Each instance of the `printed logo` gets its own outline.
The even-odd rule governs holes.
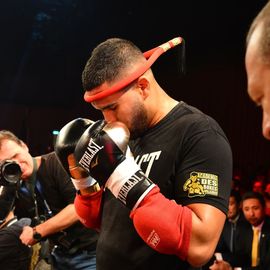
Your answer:
[[[191,172],[190,174],[190,178],[188,178],[184,184],[183,189],[183,190],[188,192],[188,197],[194,197],[198,196],[202,197],[206,195],[210,195],[217,196],[218,194],[218,176],[213,174],[200,172]]]
[[[141,165],[147,164],[147,166],[144,172],[148,178],[151,171],[153,165],[155,161],[159,160],[160,154],[161,156],[161,151],[154,151],[156,152],[148,153],[147,153],[143,155],[142,156],[138,155],[135,160],[137,164],[141,167],[143,166]]]
[[[124,183],[120,190],[117,198],[123,203],[126,205],[126,202],[127,196],[130,190],[137,184],[142,181],[145,177],[139,170],[137,173],[136,173],[129,179]]]
[[[92,164],[92,160],[97,153],[102,149],[104,148],[104,146],[100,146],[96,143],[94,142],[92,138],[91,138],[88,144],[87,148],[79,162],[79,163],[85,170],[89,171],[89,168],[92,168],[98,165],[98,160],[97,156],[93,163]]]
[[[91,170],[92,169],[96,166],[98,165],[98,156],[96,156],[96,157],[93,161],[90,166],[91,166]]]
[[[147,244],[148,242],[150,246],[157,247],[157,245],[158,245],[160,241],[160,237],[159,236],[156,232],[155,230],[152,230],[147,239]]]

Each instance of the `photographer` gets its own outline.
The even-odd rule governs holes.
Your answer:
[[[0,186],[0,255],[1,269],[4,270],[24,270],[29,268],[31,260],[32,251],[31,247],[25,245],[20,241],[19,237],[21,233],[24,226],[30,225],[31,221],[29,218],[22,218],[18,220],[13,211],[16,193],[16,186],[14,185],[12,186]]]
[[[59,162],[54,152],[36,157],[32,157],[26,144],[9,131],[3,130],[0,133],[0,162],[2,161],[1,168],[3,172],[3,165],[10,161],[15,161],[19,166],[21,170],[21,177],[22,181],[19,194],[19,198],[16,202],[16,215],[19,217],[30,217],[32,220],[32,226],[25,226],[20,237],[23,244],[28,245],[33,245],[38,242],[48,238],[51,246],[53,249],[51,254],[53,269],[85,269],[89,270],[96,269],[96,250],[97,233],[83,226],[79,221],[74,209],[73,203],[76,191],[69,177]],[[2,171],[2,178],[9,180],[8,177],[3,177]],[[84,123],[87,124],[87,119]]]

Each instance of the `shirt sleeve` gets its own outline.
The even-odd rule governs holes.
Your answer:
[[[70,204],[74,203],[74,200],[76,195],[76,191],[73,185],[69,175],[62,166],[60,162],[57,158],[54,152],[50,155],[48,162],[47,167],[50,171],[51,175],[53,179],[51,184],[55,186],[53,187],[56,188],[57,192],[61,198],[65,203],[66,204]]]
[[[220,127],[214,122],[208,121],[207,124],[197,123],[193,126],[189,136],[187,136],[183,143],[179,165],[177,169],[175,185],[176,195],[177,200],[184,205],[188,205],[194,203],[206,203],[215,206],[226,214],[228,209],[228,200],[230,191],[232,175],[232,152],[228,141]]]

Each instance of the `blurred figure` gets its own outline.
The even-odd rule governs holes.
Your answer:
[[[262,180],[260,179],[255,179],[254,183],[253,181],[252,190],[254,192],[258,192],[262,194],[264,191],[264,184]]]
[[[264,137],[269,140],[270,138],[270,69],[270,19],[270,2],[268,2],[259,13],[253,21],[247,35],[246,43],[247,45],[245,58],[245,62],[247,74],[248,84],[248,93],[250,97],[257,105],[262,107],[263,112],[262,131]]]
[[[0,254],[1,270],[25,270],[29,269],[31,261],[32,248],[22,243],[19,237],[22,231],[24,226],[29,226],[31,223],[31,219],[27,218],[23,218],[18,220],[13,211],[16,194],[16,186],[0,186]]]
[[[241,208],[241,196],[239,191],[235,190],[231,190],[229,201],[229,206],[228,211],[227,218],[225,222],[223,230],[216,249],[215,254],[220,253],[207,264],[209,265],[213,264],[214,260],[217,259],[227,261],[229,265],[234,266],[236,263],[235,253],[236,255],[237,242],[239,237],[239,233],[241,233],[241,229],[243,225],[246,221],[243,215]],[[204,269],[208,269],[207,265]]]
[[[229,206],[228,210],[227,219],[228,221],[234,224],[236,224],[238,220],[243,218],[241,207],[241,196],[239,191],[235,190],[231,190],[231,191],[229,199]]]
[[[243,181],[237,177],[233,177],[232,182],[232,184],[231,189],[234,190],[238,191],[240,194],[242,191],[242,187],[241,183],[242,185],[241,181]]]
[[[232,184],[231,189],[233,190],[237,190],[241,195],[242,190],[243,178],[243,173],[242,171],[238,166],[234,165],[233,169]]]
[[[264,197],[266,206],[265,209],[266,215],[270,216],[270,183],[267,183],[264,190]]]

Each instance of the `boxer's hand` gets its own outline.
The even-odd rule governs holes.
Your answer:
[[[94,184],[95,182],[89,175],[82,167],[78,166],[76,162],[73,154],[77,143],[79,139],[83,133],[88,127],[94,123],[94,122],[88,119],[78,118],[71,121],[64,126],[60,131],[57,137],[55,145],[55,151],[58,158],[66,171],[71,177],[73,183],[76,189],[83,189],[88,187]]]
[[[126,126],[120,122],[108,123],[102,121],[98,121],[87,129],[81,137],[75,149],[74,155],[78,163],[94,177],[99,183],[109,189],[115,197],[131,210],[130,217],[138,234],[149,246],[160,253],[176,255],[184,261],[187,257],[187,253],[189,245],[191,232],[192,212],[188,207],[178,205],[174,200],[170,200],[164,197],[160,192],[159,188],[147,178],[136,163],[128,148],[129,132]],[[82,208],[83,214],[85,216],[86,211]],[[88,212],[87,203],[84,205]],[[96,224],[90,220],[89,224]],[[92,209],[96,208],[95,203]],[[85,202],[81,201],[81,205]]]
[[[88,171],[91,176],[97,180],[100,185],[104,185],[111,190],[115,197],[130,208],[134,208],[146,195],[155,185],[147,178],[135,162],[133,157],[128,150],[129,132],[127,128],[123,123],[117,122],[107,124],[105,121],[100,120],[91,125],[84,133],[77,144],[74,154],[77,161],[81,167]]]

